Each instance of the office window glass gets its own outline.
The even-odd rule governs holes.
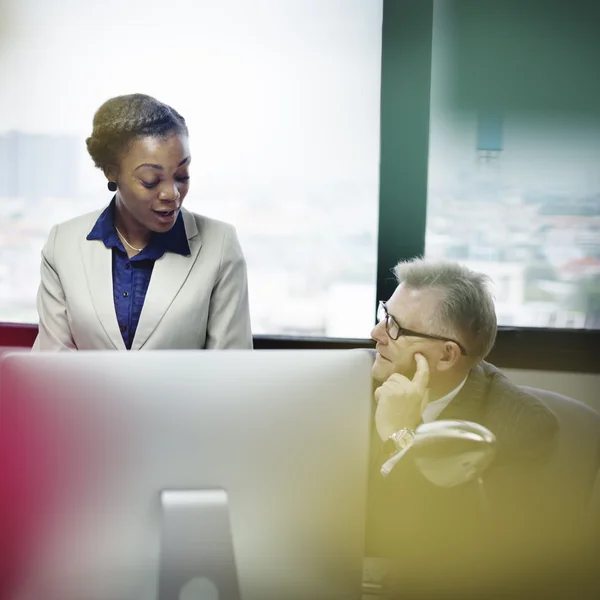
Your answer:
[[[186,208],[235,224],[247,259],[254,333],[320,336],[368,337],[375,298],[378,189],[382,0],[177,0],[167,3],[157,0],[82,2],[75,0],[4,0],[0,7],[0,321],[36,322],[35,296],[39,280],[40,251],[52,224],[104,206],[110,199],[102,174],[95,169],[85,149],[94,111],[110,96],[135,92],[151,94],[175,107],[189,123],[193,158],[192,181]]]
[[[465,0],[437,0],[434,9],[428,206],[426,257],[455,259],[488,274],[493,280],[500,325],[572,328],[600,328],[600,84],[595,57],[600,56],[599,13],[594,3],[577,2],[577,10],[568,1],[510,0],[494,3]]]

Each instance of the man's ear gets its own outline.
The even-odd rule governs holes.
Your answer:
[[[451,370],[457,363],[460,360],[461,354],[460,350],[457,344],[453,342],[445,342],[442,351],[437,360],[436,369],[439,371],[445,372]]]

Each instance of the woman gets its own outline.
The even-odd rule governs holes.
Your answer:
[[[94,117],[92,135],[86,141],[89,154],[108,179],[108,190],[115,193],[108,208],[81,216],[53,227],[42,253],[41,282],[38,294],[39,331],[33,350],[171,349],[252,348],[248,298],[246,265],[234,228],[230,225],[186,211],[181,207],[189,189],[190,157],[187,126],[183,117],[172,108],[147,95],[133,94],[110,99],[98,109]]]

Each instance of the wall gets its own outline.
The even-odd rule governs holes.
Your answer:
[[[517,384],[537,387],[553,391],[576,399],[587,404],[600,411],[600,375],[562,372],[537,371],[514,369],[502,369],[509,379]]]

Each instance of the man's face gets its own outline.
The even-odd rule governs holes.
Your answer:
[[[376,342],[377,357],[372,369],[372,377],[377,381],[382,382],[395,372],[410,378],[414,375],[416,367],[414,356],[417,352],[423,354],[428,360],[430,368],[437,363],[442,352],[444,343],[437,340],[430,340],[422,338],[402,335],[395,341],[387,334],[385,318],[375,326],[370,335]],[[440,299],[439,291],[431,288],[419,289],[412,289],[400,284],[386,304],[389,313],[397,321],[400,326],[417,332],[435,335],[441,333],[436,331],[430,331],[429,316],[435,315]]]

